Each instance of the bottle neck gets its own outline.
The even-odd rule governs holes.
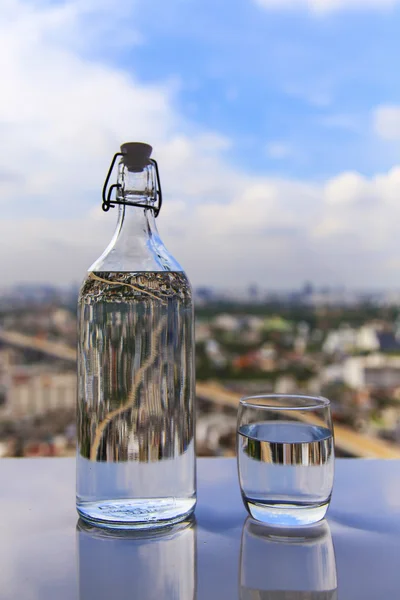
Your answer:
[[[156,200],[156,174],[154,165],[150,163],[141,170],[137,171],[130,170],[121,162],[119,169],[117,198],[126,204],[131,205],[155,206]]]
[[[155,205],[156,194],[154,166],[150,164],[139,171],[131,171],[122,163],[119,170],[118,183],[119,187],[117,195],[118,199],[125,203],[119,205],[119,211],[114,248],[125,257],[144,257],[151,248],[154,236],[158,236],[154,215],[154,211],[151,207]]]
[[[125,256],[133,256],[145,254],[151,250],[155,237],[159,239],[157,228],[154,216],[154,210],[144,207],[125,205],[119,205],[119,210],[117,226],[114,236],[114,248],[119,250],[120,253]]]
[[[119,211],[117,226],[113,237],[108,247],[102,255],[91,267],[92,271],[126,272],[153,271],[182,271],[181,267],[168,252],[161,240],[157,230],[154,207],[156,203],[156,176],[154,166],[150,163],[140,172],[129,171],[124,165],[120,165],[118,181],[119,186],[117,196],[119,200],[125,203],[118,205]]]

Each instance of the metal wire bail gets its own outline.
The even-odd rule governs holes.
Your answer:
[[[114,208],[116,204],[142,207],[153,209],[155,218],[158,217],[162,204],[162,192],[158,166],[156,159],[149,159],[149,162],[154,165],[156,174],[156,188],[157,206],[148,204],[128,202],[120,199],[111,197],[114,189],[121,189],[121,184],[112,184],[107,191],[108,184],[114,168],[116,160],[120,156],[124,156],[122,152],[117,152],[114,156],[110,165],[105,181],[102,192],[102,208],[106,213],[110,208]]]

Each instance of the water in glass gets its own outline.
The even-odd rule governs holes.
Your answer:
[[[334,465],[333,440],[331,430],[322,426],[300,422],[280,420],[241,425],[238,431],[238,448],[239,474],[243,500],[249,512],[254,518],[281,526],[302,525],[318,521],[324,517],[329,504],[332,488]]]

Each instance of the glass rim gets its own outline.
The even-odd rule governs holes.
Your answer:
[[[247,396],[245,396],[240,399],[239,406],[247,407],[256,409],[280,411],[302,411],[306,410],[310,411],[318,409],[330,408],[331,403],[329,399],[321,396],[317,396],[297,394],[282,394],[273,393],[269,394],[262,394]],[[274,404],[271,402],[273,400],[281,402]]]

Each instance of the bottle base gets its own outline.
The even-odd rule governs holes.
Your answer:
[[[87,522],[100,527],[119,529],[144,529],[164,527],[185,520],[193,513],[196,502],[196,498],[172,498],[127,499],[88,501],[77,501],[77,510],[80,517]]]

